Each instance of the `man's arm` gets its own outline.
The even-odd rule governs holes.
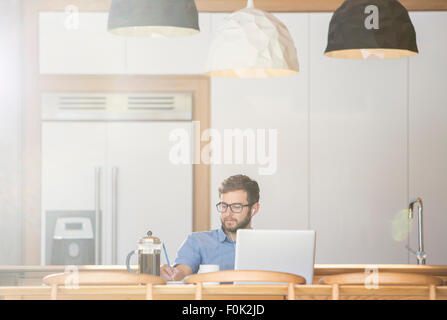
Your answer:
[[[184,264],[180,264],[174,267],[171,267],[166,264],[165,264],[161,266],[160,271],[160,276],[164,278],[167,281],[180,281],[184,279],[187,276],[193,273],[193,271],[189,265]]]
[[[201,261],[200,249],[195,236],[191,234],[185,239],[177,253],[176,258],[174,262],[174,267],[171,267],[166,264],[161,266],[160,271],[160,275],[167,281],[179,281],[188,275],[197,272]]]

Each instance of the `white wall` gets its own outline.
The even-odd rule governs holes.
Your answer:
[[[310,148],[310,210],[311,228],[317,230],[317,255],[316,260],[320,263],[403,263],[407,261],[407,253],[403,243],[394,241],[392,235],[392,217],[407,204],[406,193],[406,162],[407,148],[406,144],[407,80],[406,59],[384,60],[351,60],[331,59],[322,54],[327,46],[327,32],[332,13],[310,15],[311,40],[310,47],[310,137],[308,141]]]
[[[311,228],[317,231],[317,263],[414,263],[415,259],[404,246],[416,247],[414,224],[410,237],[397,240],[398,233],[407,229],[403,215],[410,199],[421,195],[425,205],[425,239],[428,264],[447,264],[446,240],[447,208],[445,202],[447,174],[446,89],[445,83],[447,39],[443,34],[447,26],[447,12],[420,12],[411,14],[416,30],[420,52],[419,56],[408,59],[376,61],[355,61],[331,59],[323,56],[331,13],[293,13],[275,14],[288,26],[297,47],[301,70],[298,75],[285,78],[256,80],[228,79],[212,79],[211,98],[211,126],[223,133],[223,129],[278,129],[278,165],[275,175],[260,175],[257,165],[220,164],[211,166],[212,197],[210,211],[213,229],[220,224],[214,205],[218,201],[217,187],[226,176],[238,173],[245,173],[258,181],[261,188],[261,211],[254,221],[255,228]],[[58,30],[45,32],[41,30],[41,36],[49,37],[41,43],[41,73],[118,73],[177,74],[202,73],[207,49],[213,33],[225,14],[200,14],[202,34],[174,42],[112,38],[105,36],[98,37],[99,33],[107,34],[105,30],[106,13],[94,13],[99,17],[79,25],[96,30],[89,39],[88,31],[81,37],[68,33],[53,12],[41,14],[41,24],[59,21]],[[94,36],[96,42],[103,41],[102,49],[88,50]],[[48,58],[56,43],[60,44],[57,60]],[[60,46],[66,40],[75,41],[68,46]],[[103,63],[94,63],[107,56]],[[84,58],[87,52],[93,58]]]
[[[406,245],[416,249],[417,227],[414,220],[410,237],[398,237],[408,229],[403,218],[409,200],[419,195],[425,199],[425,240],[428,264],[447,264],[447,254],[445,250],[447,221],[446,197],[447,151],[445,75],[447,71],[445,60],[447,41],[441,32],[446,29],[447,12],[413,13],[421,55],[408,59],[373,61],[357,61],[330,59],[323,55],[327,40],[327,34],[331,13],[316,13],[276,14],[288,27],[294,38],[297,47],[301,71],[297,76],[281,79],[257,80],[212,79],[212,126],[221,130],[225,128],[278,128],[278,172],[272,176],[258,175],[257,166],[217,165],[212,166],[212,213],[218,196],[217,187],[226,176],[241,172],[259,181],[261,189],[261,212],[253,221],[256,228],[311,228],[317,231],[317,263],[415,263],[415,257],[409,254]],[[213,29],[222,18],[220,14],[213,14]],[[212,214],[212,226],[219,227],[219,221],[216,214]]]
[[[0,36],[2,40],[0,46],[0,150],[0,265],[19,265],[21,261],[21,242],[20,189],[20,114],[21,107],[20,92],[20,30],[20,9],[18,1],[10,0],[0,1]]]
[[[221,181],[228,176],[239,173],[245,174],[258,181],[261,191],[261,210],[253,221],[253,226],[261,228],[297,228],[304,229],[309,227],[308,206],[308,78],[309,71],[307,67],[309,58],[306,46],[302,47],[298,46],[298,56],[301,66],[301,71],[299,76],[269,79],[225,79],[213,78],[211,90],[211,126],[221,132],[225,129],[238,128],[242,129],[265,130],[268,137],[268,129],[277,129],[278,143],[277,168],[275,173],[271,175],[260,175],[258,171],[258,165],[245,165],[231,164],[213,165],[211,172],[211,201],[212,225],[216,228],[220,222],[214,205],[218,202],[218,194],[217,189]],[[308,15],[284,14],[277,15],[289,28],[293,34],[294,42],[308,44]],[[220,14],[213,16],[213,28],[215,29],[225,15]]]
[[[410,15],[417,31],[417,38],[420,54],[409,60],[408,70],[409,74],[409,166],[410,173],[409,192],[411,198],[421,196],[424,202],[424,230],[425,250],[428,254],[427,261],[431,264],[447,264],[447,154],[447,83],[446,79],[447,71],[447,38],[445,34],[447,27],[447,12],[440,13],[418,12]],[[410,242],[412,248],[417,249],[417,220],[415,216]],[[415,257],[411,254],[409,262],[415,262]]]

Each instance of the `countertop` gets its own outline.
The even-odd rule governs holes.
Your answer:
[[[367,269],[375,268],[379,269],[379,271],[420,273],[447,277],[447,265],[423,265],[401,264],[315,264],[314,270],[315,276],[321,276],[340,273],[353,272],[363,272]],[[0,266],[0,273],[23,272],[62,272],[68,267],[63,265],[39,266],[34,265],[30,266]],[[126,266],[122,265],[83,265],[75,267],[80,271],[99,271],[126,270]],[[137,268],[137,266],[132,266],[132,268]]]

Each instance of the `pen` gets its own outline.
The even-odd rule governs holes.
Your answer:
[[[171,266],[170,262],[169,261],[169,260],[165,246],[164,241],[162,244],[166,260],[168,265]]]

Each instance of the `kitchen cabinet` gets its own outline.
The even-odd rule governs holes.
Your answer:
[[[39,15],[39,62],[41,74],[120,74],[126,72],[126,55],[125,38],[112,35],[107,30],[107,24],[108,14],[99,12],[79,13],[51,12],[41,12]]]
[[[176,250],[192,229],[192,164],[172,164],[169,159],[170,148],[169,135],[173,129],[182,129],[191,134],[192,122],[49,122],[42,123],[42,225],[45,226],[45,211],[64,210],[93,210],[95,206],[95,168],[101,168],[100,183],[101,231],[102,264],[124,264],[127,253],[137,248],[137,242],[149,229],[165,243],[170,257],[170,261],[174,261]],[[116,204],[116,238],[117,248],[113,249],[113,204]],[[116,170],[116,180],[112,175],[112,170]],[[42,242],[45,237],[45,230],[42,230]],[[42,249],[42,262],[45,257]],[[116,253],[116,260],[112,258]]]
[[[424,231],[424,249],[427,254],[427,264],[447,264],[447,257],[445,248],[447,241],[447,204],[446,200],[447,188],[446,184],[447,178],[447,96],[445,76],[447,72],[446,54],[447,50],[447,39],[444,33],[447,28],[447,12],[412,12],[410,16],[416,30],[419,55],[409,60],[409,194],[411,199],[419,196],[423,199],[424,211],[423,223]],[[415,250],[417,246],[417,215],[412,221],[412,230],[410,240],[410,247]],[[416,263],[416,257],[410,253],[409,262]]]
[[[323,54],[327,43],[327,32],[332,13],[311,13],[310,18],[310,116],[309,120],[310,130],[310,227],[317,232],[316,263],[408,263],[408,254],[405,248],[407,241],[399,241],[393,237],[393,228],[395,221],[402,232],[403,225],[399,225],[398,213],[407,207],[407,152],[407,59],[373,60],[352,60],[329,58]]]
[[[205,65],[208,54],[209,45],[211,38],[211,13],[199,13],[199,21],[200,33],[192,36],[175,38],[134,38],[130,37],[126,38],[126,72],[130,74],[201,74],[205,72]]]
[[[211,33],[211,13],[199,13],[200,33],[193,36],[177,38],[138,38],[117,36],[109,33],[107,29],[108,12],[84,12],[76,13],[54,12],[41,12],[39,16],[39,36],[40,74],[200,74],[204,71]]]

